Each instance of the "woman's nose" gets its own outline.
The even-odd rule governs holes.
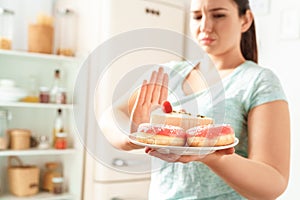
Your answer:
[[[210,20],[206,17],[202,17],[201,21],[200,22],[199,28],[201,32],[211,32],[212,30],[212,24],[211,20]]]

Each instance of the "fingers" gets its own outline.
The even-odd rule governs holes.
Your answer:
[[[157,72],[155,71],[153,71],[151,75],[150,81],[148,85],[147,86],[147,91],[146,96],[145,103],[149,105],[150,104],[151,104],[153,93],[155,85],[157,78]]]
[[[149,153],[152,149],[149,147],[145,147],[145,153]]]
[[[235,149],[233,146],[232,148],[224,149],[224,154],[227,155],[234,154],[235,153]]]
[[[199,155],[178,155],[170,153],[162,153],[154,149],[148,148],[147,149],[146,147],[145,152],[151,156],[153,156],[161,159],[168,162],[176,162],[187,163],[195,161],[199,161],[202,162],[207,157],[215,155],[219,156],[230,155],[235,153],[235,149],[234,148],[230,148],[216,151],[215,153],[212,152],[211,154]]]
[[[168,162],[178,162],[178,160],[180,157],[180,155],[172,154],[165,154],[159,153],[159,152],[155,150],[147,149],[146,153],[147,153],[152,156],[156,157]]]
[[[160,104],[164,101],[168,99],[168,86],[169,78],[167,73],[165,73],[164,72],[163,77],[162,85],[160,93],[160,98],[158,103]]]
[[[160,67],[158,71],[157,78],[155,82],[153,93],[152,99],[151,101],[152,103],[156,103],[158,104],[160,99],[162,86],[164,77],[164,71],[162,67]]]
[[[139,105],[143,105],[145,101],[147,90],[147,82],[148,81],[144,80],[138,96],[137,103]]]
[[[152,72],[152,73],[149,84],[147,85],[147,89],[144,103],[149,104],[147,105],[154,104],[160,104],[165,100],[167,99],[168,95],[168,84],[169,80],[168,75],[167,73],[164,73],[164,69],[161,67],[156,71]]]
[[[200,161],[207,155],[179,155],[171,153],[166,153],[166,154],[158,152],[159,151],[150,148],[146,148],[145,151],[145,152],[151,156],[153,156],[161,159],[168,162],[176,162],[187,163],[195,161]]]

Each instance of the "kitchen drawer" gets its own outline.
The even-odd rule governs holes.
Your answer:
[[[94,198],[92,199],[99,200],[97,199],[106,200],[147,200],[148,198],[148,191],[150,183],[150,178],[149,180],[144,180],[131,182],[127,182],[105,183],[98,183],[100,182],[95,183],[94,188]]]
[[[115,166],[104,166],[103,164],[95,162],[95,173],[94,180],[99,182],[104,181],[118,181],[137,180],[146,179],[150,178],[151,174],[150,173],[150,162],[146,160],[130,160],[125,158],[119,159],[121,158],[115,158],[110,162],[115,163]],[[138,170],[134,170],[139,167],[139,168],[142,168]],[[145,172],[142,172],[142,169],[145,169]],[[134,173],[132,172],[137,172],[140,171],[140,173]]]

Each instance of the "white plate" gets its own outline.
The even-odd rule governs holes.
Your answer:
[[[25,90],[24,90],[20,88],[14,87],[6,87],[0,86],[0,101],[3,102],[14,102],[18,101],[22,98],[23,98],[27,95]]]
[[[129,137],[129,140],[133,143],[137,145],[148,147],[155,149],[159,152],[165,154],[171,154],[169,153],[180,155],[204,155],[212,153],[216,151],[216,150],[220,150],[230,148],[235,146],[239,143],[239,139],[237,138],[236,137],[234,143],[229,145],[212,147],[198,147],[178,146],[170,146],[156,145],[143,143],[135,140]]]

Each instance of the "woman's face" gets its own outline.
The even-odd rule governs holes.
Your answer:
[[[239,50],[240,46],[240,42],[242,30],[242,18],[240,18],[238,14],[238,10],[237,6],[233,0],[191,0],[191,18],[190,25],[191,31],[194,37],[203,49],[209,54],[216,56],[226,55],[225,54],[231,51],[235,51]]]

